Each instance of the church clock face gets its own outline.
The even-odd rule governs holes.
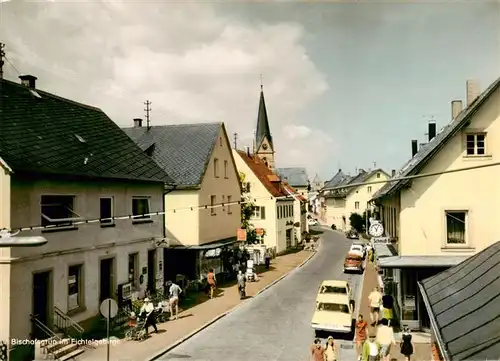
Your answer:
[[[263,144],[262,148],[265,150],[269,149],[268,148],[268,145],[267,144]]]

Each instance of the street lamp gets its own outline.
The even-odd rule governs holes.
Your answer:
[[[49,241],[43,237],[38,236],[32,237],[15,237],[20,231],[13,234],[9,233],[11,232],[5,228],[0,230],[0,248],[5,247],[36,247],[44,245]]]

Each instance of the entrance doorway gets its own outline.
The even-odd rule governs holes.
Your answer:
[[[99,298],[100,302],[101,302],[108,298],[113,298],[114,282],[114,258],[108,258],[100,260],[100,291]]]
[[[156,249],[153,249],[148,251],[148,270],[147,268],[148,275],[147,273],[148,278],[147,283],[147,290],[153,293],[155,293],[154,292],[156,288]]]
[[[46,271],[33,274],[32,313],[33,316],[44,325],[51,329],[52,317],[52,271]],[[45,338],[49,337],[41,328],[33,324],[32,332],[35,338],[45,339]]]

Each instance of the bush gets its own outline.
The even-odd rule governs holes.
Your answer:
[[[364,229],[365,225],[363,217],[360,214],[356,213],[351,213],[350,218],[349,216],[350,226],[359,233],[362,233]]]

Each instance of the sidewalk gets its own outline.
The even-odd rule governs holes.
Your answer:
[[[228,287],[221,287],[218,297],[199,304],[179,313],[179,319],[158,325],[159,334],[152,333],[149,338],[142,342],[121,340],[111,344],[110,361],[145,361],[151,359],[167,347],[187,336],[215,318],[224,314],[241,303],[236,284]],[[259,274],[259,281],[247,283],[247,297],[253,296],[270,284],[293,270],[314,254],[306,251],[283,255],[272,260],[270,270]],[[82,355],[78,357],[78,361],[95,361],[106,360],[106,344],[100,344],[94,349],[87,349]]]
[[[378,274],[370,263],[365,270],[363,289],[361,294],[360,309],[360,314],[362,314],[367,322],[370,322],[370,311],[368,297],[370,293],[378,283]],[[423,361],[432,360],[431,353],[431,349],[430,340],[428,343],[425,336],[418,333],[412,334],[412,339],[414,346],[414,353],[411,358],[412,361]],[[395,338],[397,343],[396,347],[393,348],[391,353],[392,361],[404,361],[405,359],[399,350],[399,342],[401,338],[401,333],[396,333]],[[375,332],[375,328],[370,327],[368,332]]]

